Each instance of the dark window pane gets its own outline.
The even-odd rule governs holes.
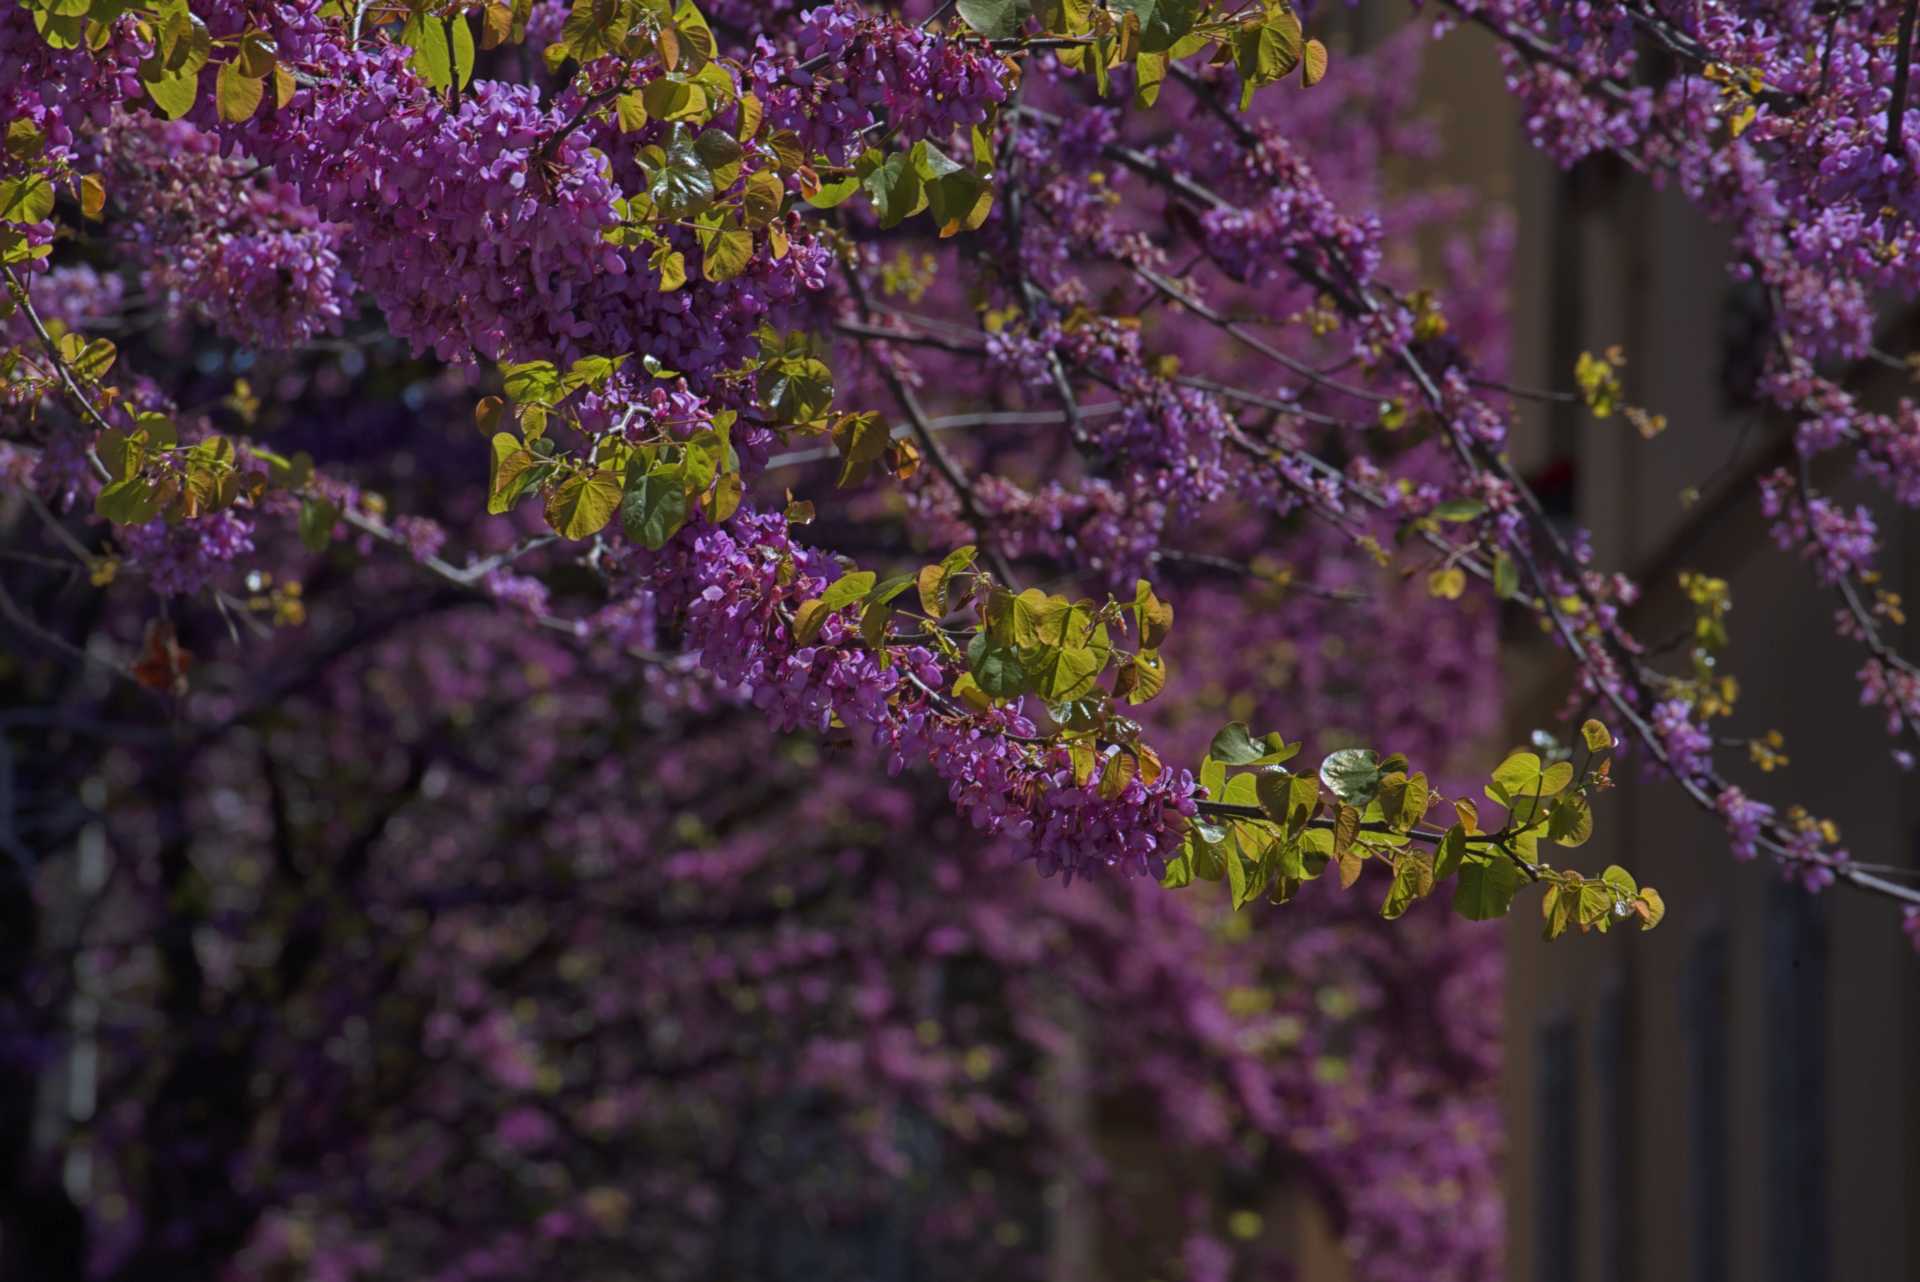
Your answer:
[[[1562,1019],[1549,1024],[1540,1032],[1536,1090],[1537,1132],[1535,1187],[1537,1191],[1536,1276],[1539,1282],[1572,1282],[1577,1273],[1577,1117],[1575,1031],[1571,1021]]]
[[[1729,1175],[1727,941],[1724,931],[1714,928],[1696,942],[1687,981],[1688,1097],[1690,1191],[1692,1230],[1689,1238],[1692,1282],[1726,1282],[1729,1277],[1728,1252]]]
[[[1827,1250],[1826,1035],[1827,946],[1824,901],[1787,882],[1775,882],[1770,889],[1766,922],[1767,1082],[1767,1253],[1769,1282],[1818,1282],[1826,1277]]]

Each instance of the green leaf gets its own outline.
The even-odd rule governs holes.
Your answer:
[[[1200,0],[1113,0],[1110,6],[1116,13],[1137,15],[1140,25],[1139,49],[1149,54],[1163,54],[1170,50],[1191,32],[1203,6]]]
[[[882,229],[894,227],[926,205],[927,199],[922,181],[907,153],[895,153],[870,173],[863,184],[874,205]]]
[[[529,362],[503,365],[506,397],[517,404],[550,402],[562,395],[562,381],[556,366],[551,361],[540,360]]]
[[[642,96],[637,93],[621,93],[615,100],[616,117],[621,133],[632,133],[644,128],[650,119]]]
[[[1246,723],[1234,722],[1225,727],[1215,735],[1209,746],[1208,756],[1213,760],[1231,765],[1248,764],[1258,759],[1262,751],[1251,738]]]
[[[1030,588],[1016,594],[1000,589],[994,589],[987,603],[987,627],[996,640],[1010,643],[1022,649],[1037,648],[1051,640],[1044,629],[1047,620],[1070,610],[1072,605],[1063,597],[1052,596],[1038,589]]]
[[[1245,723],[1235,722],[1223,728],[1211,742],[1208,755],[1212,759],[1229,765],[1280,764],[1297,754],[1300,744],[1286,744],[1282,736],[1276,733],[1270,733],[1257,740],[1252,737]]]
[[[776,218],[785,199],[785,187],[773,172],[758,169],[748,176],[742,194],[743,213],[749,226],[764,227]]]
[[[1382,917],[1388,919],[1399,918],[1413,903],[1431,893],[1435,879],[1434,867],[1423,852],[1407,850],[1401,853],[1395,861],[1394,876],[1381,910]]]
[[[1157,102],[1161,88],[1166,78],[1169,60],[1166,54],[1142,52],[1135,62],[1136,80],[1135,105],[1144,110],[1152,108]]]
[[[1604,934],[1613,917],[1617,901],[1613,890],[1604,882],[1586,882],[1579,888],[1576,915],[1581,925],[1585,927],[1599,927]]]
[[[1396,772],[1382,777],[1380,796],[1383,815],[1390,826],[1400,832],[1407,832],[1423,818],[1432,795],[1425,774],[1416,774],[1410,777]]]
[[[625,357],[614,358],[596,355],[582,356],[571,363],[560,384],[561,393],[569,393],[582,387],[597,388],[604,386],[625,362]]]
[[[1563,846],[1573,847],[1581,845],[1591,837],[1593,829],[1592,811],[1585,801],[1577,796],[1567,796],[1557,801],[1549,814],[1548,835],[1551,840]]]
[[[1381,764],[1377,753],[1372,749],[1355,748],[1341,750],[1331,754],[1323,761],[1319,772],[1321,781],[1341,800],[1357,806],[1364,806],[1371,801],[1378,790],[1381,778]]]
[[[1258,897],[1265,887],[1271,872],[1268,854],[1277,837],[1265,825],[1235,820],[1229,827],[1231,836],[1226,855],[1226,861],[1233,909],[1237,910]]]
[[[1158,599],[1148,581],[1141,579],[1137,582],[1133,610],[1142,648],[1156,649],[1163,644],[1171,629],[1174,615],[1172,606]]]
[[[325,499],[308,499],[303,502],[299,513],[298,526],[299,537],[308,550],[317,554],[324,551],[331,542],[334,529],[341,512],[337,504]]]
[[[1442,879],[1452,876],[1461,868],[1467,852],[1466,834],[1462,825],[1456,824],[1449,828],[1436,849],[1434,864],[1435,879]]]
[[[1057,645],[1042,651],[1035,663],[1029,664],[1034,680],[1035,692],[1050,702],[1065,702],[1081,698],[1093,689],[1096,679],[1105,666],[1103,655],[1088,648]]]
[[[531,487],[538,460],[513,434],[496,433],[491,439],[492,454],[490,467],[488,513],[496,515],[508,512]]]
[[[456,87],[464,92],[470,82],[476,57],[474,36],[467,16],[463,12],[451,18],[452,54]]]
[[[79,196],[83,217],[90,219],[98,219],[103,217],[107,193],[103,180],[95,173],[81,176]]]
[[[684,489],[690,495],[704,494],[717,476],[736,469],[734,464],[730,464],[731,448],[727,440],[713,430],[706,430],[687,440],[684,464]]]
[[[660,292],[670,293],[682,288],[687,280],[685,256],[664,243],[650,256],[649,265],[660,275]]]
[[[16,223],[32,223],[42,221],[51,216],[55,203],[55,191],[51,182],[43,175],[31,173],[21,177],[0,182],[0,219]]]
[[[211,32],[204,22],[192,12],[185,0],[170,0],[159,6],[154,52],[166,71],[197,74],[207,63],[213,50]]]
[[[96,498],[94,511],[97,515],[116,524],[143,524],[154,519],[158,512],[157,494],[154,487],[141,476],[133,476],[103,487]]]
[[[1608,728],[1601,722],[1595,719],[1588,719],[1581,727],[1582,738],[1589,750],[1596,753],[1607,750],[1613,746],[1614,740]]]
[[[1167,889],[1179,889],[1190,885],[1194,878],[1194,867],[1193,838],[1190,832],[1183,838],[1180,853],[1168,862],[1159,883]]]
[[[901,595],[910,587],[914,586],[916,576],[908,574],[897,574],[878,582],[866,595],[864,599],[868,604],[884,604],[889,603]]]
[[[1484,514],[1488,509],[1488,505],[1483,501],[1476,499],[1457,498],[1442,502],[1433,509],[1431,515],[1439,520],[1456,523],[1470,521]]]
[[[1542,761],[1536,753],[1522,751],[1511,754],[1496,767],[1491,776],[1494,791],[1505,794],[1494,798],[1504,804],[1511,798],[1531,795],[1541,780]]]
[[[624,6],[617,0],[574,0],[562,30],[562,40],[568,53],[577,60],[585,62],[616,51],[625,26],[621,21]]]
[[[1494,587],[1497,595],[1502,599],[1512,599],[1520,594],[1520,578],[1518,566],[1512,557],[1503,552],[1497,555],[1494,564]]]
[[[1038,612],[1035,621],[1039,644],[1049,645],[1085,646],[1099,653],[1103,662],[1111,647],[1104,624],[1099,623],[1090,602],[1072,603],[1062,596],[1046,596],[1046,606]]]
[[[667,76],[648,82],[641,91],[643,106],[653,118],[666,121],[697,119],[708,115],[708,96],[700,86],[677,76]]]
[[[709,172],[717,190],[727,190],[738,180],[745,152],[740,142],[730,134],[722,130],[710,128],[702,131],[694,141],[694,150]]]
[[[888,627],[894,614],[893,608],[884,602],[870,600],[863,608],[861,616],[861,630],[863,638],[871,650],[884,651]],[[891,661],[888,655],[881,653],[880,660],[883,667]]]
[[[170,66],[164,59],[153,56],[140,64],[139,75],[141,83],[155,103],[169,119],[179,119],[191,109],[197,96],[200,66],[191,62],[181,67]]]
[[[940,618],[947,612],[948,592],[952,577],[972,564],[977,552],[975,545],[965,545],[949,553],[939,564],[923,567],[916,579],[923,612],[934,618]]]
[[[1298,65],[1301,51],[1301,31],[1298,19],[1288,12],[1282,11],[1261,24],[1247,23],[1238,28],[1232,42],[1232,59],[1244,82],[1241,106],[1243,110],[1250,104],[1252,91],[1255,87],[1277,81]]]
[[[700,236],[703,253],[702,268],[704,277],[710,281],[719,282],[731,279],[741,274],[751,262],[754,250],[754,240],[751,232],[739,226],[724,224],[718,227],[701,229]]]
[[[683,525],[687,516],[687,504],[684,465],[676,464],[643,471],[629,471],[626,489],[619,502],[622,526],[629,538],[653,550],[663,547]]]
[[[1305,42],[1302,54],[1302,73],[1304,86],[1311,88],[1324,78],[1328,67],[1329,57],[1328,51],[1323,43],[1317,39],[1310,39]]]
[[[799,645],[812,645],[831,613],[821,599],[815,598],[802,603],[795,612],[793,628],[794,638]]]
[[[1577,911],[1579,896],[1578,888],[1550,884],[1542,898],[1542,913],[1545,924],[1542,936],[1549,941],[1557,938],[1572,926]]]
[[[991,39],[1003,39],[1019,34],[1026,20],[1032,14],[1032,0],[957,0],[956,10],[963,21],[976,32]]]
[[[622,497],[621,489],[611,470],[603,468],[588,476],[574,475],[555,488],[548,498],[545,513],[550,526],[567,539],[583,539],[596,533],[607,525],[619,508]]]
[[[1248,875],[1245,861],[1236,844],[1230,841],[1225,848],[1223,858],[1230,895],[1230,904],[1236,911],[1248,901]]]
[[[1028,676],[1019,651],[1011,646],[993,642],[985,633],[977,633],[969,644],[968,653],[969,669],[981,688],[994,698],[1011,698],[1026,692]]]
[[[144,462],[145,448],[125,432],[118,429],[110,429],[101,433],[96,442],[96,450],[111,480],[121,480],[140,469]]]
[[[873,464],[883,457],[891,440],[891,429],[876,413],[847,414],[833,431],[834,443],[842,458],[842,468],[837,481],[837,486],[844,487],[857,484],[866,478]]]
[[[994,699],[985,693],[970,672],[962,672],[954,680],[951,691],[955,698],[975,709],[985,711],[994,705]],[[1077,783],[1083,786],[1090,780],[1093,763],[1093,749],[1091,743],[1081,740],[1070,745],[1070,753],[1075,769]]]
[[[927,206],[941,236],[946,237],[961,231],[973,231],[983,224],[993,205],[992,185],[986,178],[969,169],[961,169],[926,184]]]
[[[59,354],[77,378],[88,383],[97,383],[110,371],[117,357],[117,350],[110,340],[103,338],[84,340],[80,335],[70,332],[61,336],[58,345]]]
[[[1453,901],[1454,912],[1470,920],[1489,920],[1506,915],[1517,892],[1524,883],[1524,875],[1511,861],[1503,857],[1484,858],[1470,857],[1462,862]]]
[[[1359,836],[1359,811],[1353,806],[1340,806],[1334,815],[1329,841],[1333,858],[1340,864],[1340,890],[1350,889],[1359,879],[1359,871],[1365,862],[1365,854],[1354,844]]]
[[[823,210],[832,209],[843,203],[861,189],[860,180],[853,175],[830,182],[822,183],[813,194],[803,197],[810,207]]]
[[[909,160],[915,171],[924,182],[931,183],[955,173],[961,172],[963,168],[930,142],[921,139],[913,145],[908,154]]]
[[[1114,693],[1135,707],[1152,699],[1165,688],[1167,677],[1167,668],[1164,660],[1156,650],[1142,650],[1118,669]]]
[[[683,125],[677,126],[661,163],[650,171],[648,193],[660,215],[670,219],[687,217],[711,204],[716,193],[713,177],[696,151],[690,131]]]
[[[1199,782],[1209,798],[1216,800],[1223,799],[1227,785],[1227,774],[1225,765],[1209,756],[1202,761],[1199,773]]]
[[[420,9],[410,14],[400,33],[400,42],[412,48],[409,66],[434,89],[444,91],[453,83],[452,55],[445,26],[441,20]]]
[[[871,571],[855,571],[843,575],[827,587],[820,598],[829,610],[836,610],[864,598],[875,586],[877,575]]]
[[[1217,882],[1225,876],[1227,858],[1231,853],[1227,847],[1227,834],[1224,828],[1198,820],[1192,820],[1188,827],[1193,841],[1194,875],[1204,880]]]
[[[832,404],[834,385],[832,373],[825,363],[814,357],[802,356],[771,360],[762,366],[757,378],[757,392],[763,406],[785,423],[802,424],[813,422],[825,414]]]
[[[264,96],[264,80],[244,75],[238,60],[233,60],[221,65],[216,77],[216,106],[219,117],[226,122],[240,122],[249,119],[257,110]]]
[[[1253,776],[1259,806],[1268,817],[1282,824],[1289,833],[1299,833],[1310,820],[1319,804],[1318,783],[1310,777],[1294,775],[1282,769],[1269,768],[1255,772]]]
[[[1310,827],[1301,834],[1298,841],[1303,880],[1317,878],[1331,861],[1335,837],[1332,831],[1323,827]]]
[[[25,233],[8,226],[0,226],[0,263],[11,265],[48,257],[52,251],[52,244],[43,242],[37,244],[29,241]]]
[[[1098,793],[1102,799],[1112,800],[1120,796],[1139,773],[1139,759],[1131,752],[1116,747],[1107,750],[1102,759]]]

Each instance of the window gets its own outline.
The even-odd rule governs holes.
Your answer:
[[[1577,1093],[1574,1025],[1564,1017],[1545,1025],[1539,1036],[1536,1091],[1536,1174],[1535,1274],[1538,1282],[1572,1282],[1577,1274]]]
[[[1599,1278],[1604,1282],[1634,1282],[1637,1262],[1632,1249],[1637,1236],[1633,1175],[1637,1113],[1634,1089],[1633,1029],[1627,987],[1617,982],[1604,992],[1595,1014],[1593,1041],[1594,1097],[1600,1114],[1596,1143],[1601,1203],[1596,1221],[1601,1256]]]
[[[1695,945],[1687,979],[1689,1182],[1692,1229],[1690,1236],[1690,1275],[1694,1282],[1729,1282],[1729,1239],[1728,994],[1728,947],[1724,930],[1716,928],[1703,933]]]
[[[1827,1276],[1828,1230],[1826,1189],[1828,1185],[1826,1023],[1827,945],[1824,900],[1781,880],[1770,887],[1766,916],[1767,1265],[1769,1282],[1817,1282]]]

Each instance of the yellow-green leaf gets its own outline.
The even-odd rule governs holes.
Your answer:
[[[746,269],[752,259],[754,243],[752,233],[735,225],[702,230],[703,274],[708,281],[720,282],[734,278]]]
[[[400,42],[412,48],[409,66],[434,89],[443,91],[453,84],[452,55],[445,26],[440,19],[424,12],[417,11],[409,16],[400,33]]]
[[[1395,861],[1394,876],[1381,911],[1382,918],[1393,919],[1399,917],[1415,902],[1431,892],[1434,882],[1434,870],[1426,855],[1420,851],[1408,850],[1402,852]]]
[[[1328,52],[1324,44],[1317,39],[1309,39],[1303,48],[1302,65],[1303,82],[1308,88],[1316,85],[1326,74],[1328,63]]]
[[[105,210],[106,190],[103,182],[98,175],[88,174],[80,178],[80,202],[83,215],[90,219],[99,219]]]
[[[246,76],[236,60],[221,65],[216,78],[216,106],[221,119],[231,122],[240,122],[250,118],[259,107],[264,95],[264,80]]]
[[[475,59],[475,42],[471,27],[465,13],[460,13],[451,18],[451,46],[454,75],[454,82],[460,90],[465,90],[471,80]]]
[[[525,492],[527,475],[537,461],[515,436],[503,432],[493,435],[491,442],[488,512],[497,515],[507,512]]]
[[[17,223],[30,223],[42,221],[51,215],[55,202],[55,192],[52,183],[43,175],[31,173],[21,177],[0,182],[0,219]]]
[[[548,498],[545,511],[549,525],[566,539],[581,539],[591,536],[606,526],[619,508],[622,491],[611,470],[602,468],[591,475],[574,475],[556,487]]]

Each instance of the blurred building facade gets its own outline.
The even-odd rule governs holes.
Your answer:
[[[1765,862],[1735,863],[1717,822],[1627,760],[1617,790],[1596,807],[1596,838],[1560,861],[1592,874],[1617,861],[1663,891],[1669,912],[1660,930],[1543,941],[1532,899],[1507,925],[1508,1282],[1903,1282],[1920,1277],[1920,969],[1889,905],[1843,889],[1809,897]],[[1920,787],[1892,764],[1882,719],[1859,705],[1854,678],[1863,654],[1833,635],[1834,598],[1772,546],[1755,498],[1755,478],[1790,458],[1786,427],[1753,409],[1750,390],[1764,336],[1753,297],[1727,278],[1725,238],[1675,194],[1654,192],[1643,177],[1597,161],[1563,174],[1530,150],[1508,106],[1461,106],[1490,124],[1479,133],[1489,167],[1506,157],[1521,230],[1514,274],[1517,383],[1566,389],[1580,352],[1625,347],[1628,398],[1666,416],[1669,429],[1647,442],[1619,417],[1597,422],[1580,406],[1527,409],[1515,458],[1593,538],[1597,565],[1627,569],[1647,593],[1628,622],[1644,640],[1672,638],[1692,617],[1676,582],[1682,568],[1726,578],[1733,594],[1731,665],[1749,699],[1723,727],[1741,737],[1782,730],[1791,765],[1770,777],[1737,761],[1729,773],[1767,798],[1796,800],[1837,823],[1856,860],[1908,866],[1920,864]],[[1513,619],[1510,741],[1562,715],[1570,670],[1560,656]],[[1890,585],[1912,601],[1920,591],[1912,524],[1879,504]],[[1850,479],[1841,468],[1815,477],[1820,490],[1847,496]]]
[[[1619,862],[1662,891],[1669,911],[1660,929],[1542,940],[1537,896],[1524,896],[1506,924],[1507,1282],[1913,1282],[1920,1277],[1920,969],[1890,905],[1841,888],[1810,897],[1764,862],[1736,863],[1718,824],[1630,759],[1597,810],[1595,839],[1560,861],[1590,874]],[[1881,718],[1857,705],[1859,654],[1833,635],[1834,600],[1772,546],[1754,494],[1756,478],[1789,458],[1787,428],[1752,408],[1750,393],[1764,335],[1754,297],[1728,278],[1726,238],[1680,197],[1604,160],[1564,173],[1528,145],[1490,38],[1471,28],[1450,34],[1425,59],[1422,97],[1441,117],[1441,174],[1515,210],[1518,232],[1512,279],[1515,384],[1570,389],[1579,353],[1622,346],[1628,399],[1668,418],[1668,430],[1647,442],[1620,416],[1597,422],[1581,406],[1521,405],[1512,452],[1551,510],[1591,531],[1597,564],[1630,572],[1646,593],[1628,623],[1641,638],[1669,638],[1692,617],[1677,578],[1684,568],[1728,579],[1734,603],[1730,664],[1750,697],[1728,732],[1783,731],[1790,765],[1776,774],[1731,770],[1764,796],[1800,801],[1837,823],[1857,860],[1920,866],[1920,780],[1895,768]],[[1572,669],[1528,620],[1509,619],[1508,741],[1484,745],[1483,759],[1562,721]],[[1345,1282],[1352,1269],[1309,1198],[1282,1189],[1269,1202],[1276,1221],[1291,1226],[1301,1282]],[[1331,39],[1363,49],[1408,20],[1403,0],[1364,0],[1321,15]],[[1920,547],[1911,523],[1879,507],[1891,588],[1920,602]],[[1066,1282],[1127,1269],[1068,1232],[1056,1275]],[[1116,1157],[1127,1153],[1126,1126],[1109,1117],[1095,1126]],[[1841,470],[1815,478],[1822,491],[1848,496],[1850,478]],[[1141,1151],[1114,1167],[1158,1172],[1159,1158]],[[1897,351],[1920,346],[1920,319]]]

